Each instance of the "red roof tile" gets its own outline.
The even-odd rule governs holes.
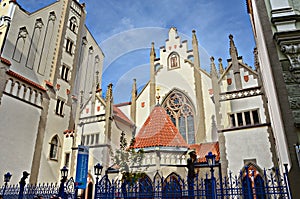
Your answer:
[[[131,105],[131,102],[124,102],[122,103],[116,104],[113,106],[119,107],[124,106]]]
[[[188,147],[186,142],[178,130],[174,125],[164,109],[160,106],[156,106],[152,111],[137,135],[135,139],[135,143],[134,148],[142,148],[159,146],[176,147]]]
[[[2,57],[0,57],[0,61],[5,64],[9,66],[11,65],[11,62],[8,60]]]
[[[131,125],[133,125],[133,122],[121,111],[118,107],[114,105],[113,108],[113,113],[114,117],[120,118],[122,120],[126,122]]]
[[[6,72],[7,74],[12,76],[18,79],[24,81],[22,82],[26,82],[26,83],[35,87],[41,90],[46,91],[46,89],[42,86],[26,78],[21,75],[14,72],[10,70]]]
[[[216,154],[216,161],[218,161],[220,160],[219,143],[217,142],[212,142],[208,143],[194,144],[189,146],[190,149],[194,149],[195,150],[198,157],[198,162],[202,163],[206,162],[206,160],[205,156],[210,152],[212,152],[215,156]]]

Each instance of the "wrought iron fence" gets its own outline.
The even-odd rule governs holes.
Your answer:
[[[61,196],[59,192],[60,184],[56,183],[46,183],[30,185],[26,185],[23,187],[19,185],[10,185],[5,188],[5,187],[4,186],[0,188],[0,193],[2,194],[3,192],[3,198],[6,199],[31,199],[39,197],[46,199],[56,196],[58,197],[71,199],[75,198],[75,184],[73,178],[70,178],[64,185],[64,192]],[[5,193],[3,190],[5,189]]]
[[[238,177],[231,174],[223,178],[218,178],[210,174],[206,174],[202,179],[198,176],[191,179],[183,178],[176,173],[172,173],[166,177],[161,177],[158,171],[152,180],[147,174],[138,179],[116,180],[110,180],[108,175],[104,175],[95,185],[95,199],[104,199],[109,198],[114,199],[125,198],[123,199],[134,198],[150,199],[163,198],[175,199],[182,198],[229,199],[291,199],[289,189],[287,174],[285,173],[281,176],[277,170],[269,173],[265,170],[260,173],[245,167],[245,170],[241,171]],[[77,195],[73,178],[70,178],[64,185],[64,191],[63,195],[59,195],[60,185],[58,183],[50,184],[26,185],[23,190],[19,185],[12,185],[0,188],[0,195],[5,187],[4,199],[32,199],[37,196],[41,196],[45,199],[50,198],[55,195],[65,199],[69,199],[76,198]]]
[[[254,171],[249,171],[247,167],[239,176],[234,176],[230,173],[228,177],[220,178],[212,178],[208,174],[203,178],[196,177],[192,179],[184,179],[176,173],[172,173],[165,178],[160,176],[158,171],[152,180],[147,175],[135,181],[125,180],[110,180],[106,174],[96,185],[95,199],[114,198],[141,198],[145,199],[160,198],[170,198],[174,199],[181,198],[195,198],[218,199],[281,199],[285,198],[290,199],[288,180],[286,173],[282,177],[277,170],[269,175],[268,176],[266,170],[261,173]]]

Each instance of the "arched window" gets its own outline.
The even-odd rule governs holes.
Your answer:
[[[77,21],[75,17],[72,17],[69,21],[69,27],[72,32],[75,32],[76,30],[77,25]]]
[[[59,142],[58,137],[57,135],[53,137],[50,143],[50,149],[49,158],[53,160],[57,160],[58,156],[58,150]]]
[[[183,184],[181,179],[179,175],[173,172],[174,173],[169,174],[169,176],[164,180],[162,194],[163,198],[182,198],[182,192]]]
[[[178,129],[183,137],[187,142],[189,144],[194,144],[195,142],[195,135],[194,120],[194,116],[195,114],[193,106],[191,102],[184,94],[179,91],[174,90],[167,96],[163,102],[162,107],[164,108],[174,124]]]
[[[173,52],[174,53],[171,53],[168,59],[168,65],[170,69],[176,68],[180,67],[179,56],[177,53]]]

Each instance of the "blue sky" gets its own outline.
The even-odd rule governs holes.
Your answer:
[[[86,24],[105,54],[105,60],[103,68],[103,76],[102,85],[104,90],[109,82],[113,83],[114,87],[114,99],[115,103],[130,101],[130,95],[132,80],[135,77],[139,88],[143,87],[149,79],[149,54],[151,42],[155,42],[155,46],[157,50],[157,56],[159,56],[158,48],[164,45],[169,28],[173,26],[177,28],[179,34],[183,40],[187,39],[190,43],[193,28],[195,30],[201,47],[200,51],[201,67],[208,71],[209,67],[209,57],[214,56],[217,60],[220,56],[223,60],[223,66],[227,65],[226,61],[229,57],[229,42],[228,35],[233,34],[238,53],[244,58],[244,62],[253,67],[253,49],[255,46],[250,21],[246,9],[246,0],[144,0],[92,0],[80,1],[79,3],[85,3],[87,12]],[[56,1],[54,0],[18,0],[19,4],[26,10],[31,12]]]

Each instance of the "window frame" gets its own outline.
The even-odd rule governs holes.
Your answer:
[[[67,38],[66,41],[66,52],[71,55],[72,55],[73,48],[74,44],[74,40],[73,42],[70,38]]]
[[[50,144],[49,154],[49,158],[50,160],[54,160],[56,161],[58,160],[59,146],[59,139],[57,135],[56,135],[54,136],[53,136],[49,144]]]
[[[62,65],[61,74],[61,79],[62,79],[67,82],[69,81],[69,77],[70,67],[69,67],[64,64]]]
[[[232,128],[241,127],[253,126],[259,124],[261,124],[261,120],[259,114],[259,109],[250,109],[252,110],[247,110],[239,112],[229,113],[228,116],[229,120],[229,124]],[[249,114],[250,119],[246,114],[248,114],[249,112]],[[242,121],[239,120],[243,119],[242,120]]]
[[[64,115],[63,111],[65,103],[62,99],[58,98],[57,99],[55,111],[56,114],[62,117],[64,117]]]

